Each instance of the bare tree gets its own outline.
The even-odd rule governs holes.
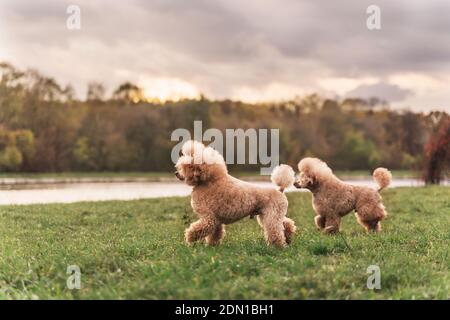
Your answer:
[[[136,85],[129,82],[127,82],[122,84],[114,91],[113,95],[113,99],[116,100],[122,101],[126,103],[138,103],[145,100],[145,97],[142,89]]]
[[[105,94],[105,90],[104,86],[100,83],[96,82],[92,82],[88,84],[87,97],[86,96],[87,101],[89,101],[100,102],[104,100]]]
[[[442,124],[436,134],[431,136],[429,141],[425,146],[425,160],[424,179],[427,184],[439,184],[441,180],[442,176],[445,171],[450,169],[450,119],[447,118]]]

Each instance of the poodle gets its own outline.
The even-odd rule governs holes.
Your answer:
[[[293,184],[295,177],[294,171],[290,166],[282,165],[275,168],[270,179],[280,188],[278,190],[270,188],[263,188],[240,180],[229,175],[222,155],[211,147],[207,147],[197,141],[191,140],[182,145],[182,155],[177,162],[175,175],[180,180],[193,187],[191,198],[191,206],[200,219],[192,224],[185,230],[185,242],[189,244],[205,239],[208,245],[218,245],[225,236],[225,225],[238,221],[248,216],[253,219],[254,215],[263,229],[267,244],[282,247],[290,243],[296,228],[294,221],[286,217],[288,202],[283,190]]]
[[[373,173],[373,178],[379,186],[378,190],[369,187],[349,185],[336,177],[326,163],[316,158],[304,158],[298,164],[299,173],[294,186],[297,188],[305,188],[310,190],[313,195],[313,207],[316,213],[315,222],[318,229],[330,234],[339,232],[341,218],[353,210],[358,222],[368,231],[381,231],[381,222],[387,215],[379,192],[390,184],[392,177],[391,172],[384,168],[377,168]]]

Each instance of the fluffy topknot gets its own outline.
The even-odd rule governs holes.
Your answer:
[[[332,176],[333,174],[332,170],[330,169],[326,163],[321,160],[317,158],[306,157],[301,160],[298,164],[298,168],[300,172],[306,172],[311,173],[317,176],[317,177]]]
[[[188,140],[190,141],[185,142],[182,147],[182,154],[185,156],[189,156],[193,158],[194,163],[198,164],[202,163],[202,155],[205,148],[205,146],[201,143],[197,141],[193,140]]]
[[[190,140],[183,144],[182,148],[182,152],[183,156],[182,158],[187,156],[191,160],[193,164],[219,164],[226,165],[223,156],[216,150],[211,147],[207,146],[207,147],[200,142],[194,140]],[[187,159],[184,159],[183,162],[186,163]]]
[[[225,162],[223,156],[216,150],[209,146],[205,148],[203,152],[203,163],[210,164],[220,164],[225,165]]]

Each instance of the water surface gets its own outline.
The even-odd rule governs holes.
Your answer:
[[[0,186],[0,205],[19,204],[54,203],[68,203],[84,201],[127,200],[150,198],[180,196],[185,196],[189,195],[192,188],[180,182],[85,182],[79,183],[50,183],[28,184],[4,184]],[[390,188],[401,187],[414,187],[423,186],[423,182],[418,179],[393,179]],[[376,188],[376,184],[369,178],[365,179],[345,179],[345,181],[357,185],[370,186]],[[275,187],[271,182],[253,182],[254,184],[270,188]],[[291,187],[286,192],[298,192],[299,190]],[[444,185],[450,185],[449,181],[445,181]]]

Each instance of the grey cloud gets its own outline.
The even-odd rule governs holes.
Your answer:
[[[363,85],[359,86],[345,95],[348,97],[359,97],[368,99],[374,97],[381,97],[385,100],[390,102],[394,102],[404,100],[408,96],[413,93],[409,90],[401,88],[399,86],[383,82],[379,82],[371,85]]]
[[[382,31],[369,31],[366,27],[366,7],[374,2],[367,0],[352,1],[348,0],[335,1],[261,0],[204,0],[98,1],[76,0],[82,10],[82,30],[69,33],[65,28],[65,8],[72,1],[48,0],[33,1],[17,0],[4,0],[0,5],[0,19],[7,36],[9,54],[21,63],[38,68],[45,64],[44,72],[74,82],[85,81],[90,77],[106,77],[109,85],[121,80],[110,75],[116,70],[126,69],[131,74],[144,74],[182,78],[195,84],[208,95],[225,96],[237,86],[260,88],[271,82],[287,83],[300,86],[313,83],[323,76],[348,77],[370,76],[383,78],[393,73],[415,71],[436,75],[450,71],[450,42],[448,38],[450,27],[450,3],[445,0],[403,0],[397,1],[379,0],[375,3],[381,7]],[[36,61],[35,57],[52,56],[58,54],[86,67],[73,70],[63,64],[53,67],[51,61]],[[87,84],[75,83],[78,92]]]
[[[79,1],[83,11],[83,30],[80,35],[85,35],[108,43],[120,41],[135,45],[144,42],[156,42],[204,61],[233,63],[242,59],[252,59],[261,53],[260,48],[247,45],[257,38],[266,46],[275,48],[284,56],[297,59],[317,59],[330,68],[349,73],[388,72],[394,67],[408,69],[429,68],[435,65],[441,67],[443,62],[448,65],[450,58],[450,43],[448,39],[450,21],[444,12],[450,13],[450,3],[440,0],[430,1],[424,6],[421,1],[376,1],[381,8],[383,30],[370,32],[365,26],[366,17],[365,10],[373,1],[319,1],[309,2],[288,0],[284,1],[247,1],[219,0],[215,1],[197,0],[190,1],[172,0],[161,0],[145,1],[141,0],[125,4],[108,1],[97,2]],[[34,4],[24,0],[11,3],[10,10],[36,24],[45,19],[64,18],[63,11],[65,2],[45,0]],[[68,35],[56,33],[59,28],[47,26],[46,32],[40,38],[36,36],[34,41],[66,41]]]

